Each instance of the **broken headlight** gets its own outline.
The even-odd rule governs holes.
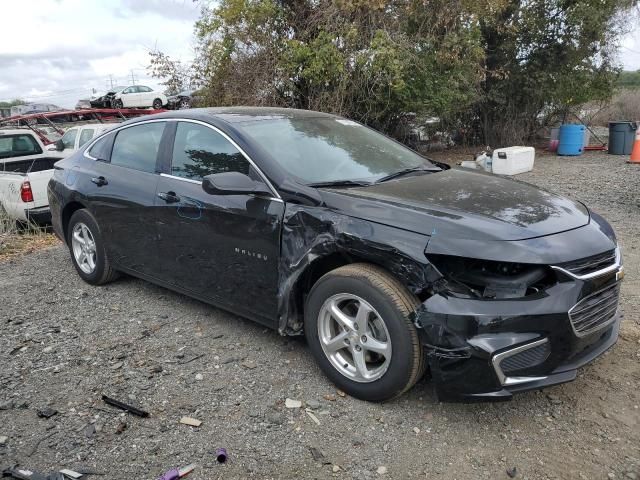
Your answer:
[[[432,264],[439,270],[446,282],[446,288],[453,294],[472,298],[497,299],[519,298],[536,294],[548,287],[554,282],[550,269],[546,266],[529,264],[493,261],[444,255],[429,255],[428,257]]]

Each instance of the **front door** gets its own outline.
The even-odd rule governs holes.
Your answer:
[[[156,168],[160,142],[166,122],[154,122],[129,127],[116,132],[110,157],[101,153],[96,153],[98,160],[85,161],[89,166],[87,175],[83,175],[92,211],[103,234],[110,258],[120,266],[144,274],[149,274],[156,259],[153,245],[155,240],[154,209],[156,189],[159,178]],[[91,156],[94,149],[99,150],[101,142],[97,142],[89,152]]]
[[[158,254],[161,259],[162,270],[157,273],[163,280],[220,304],[232,305],[235,310],[265,320],[276,318],[280,227],[285,204],[279,198],[250,195],[210,195],[203,190],[201,180],[205,175],[236,170],[258,180],[263,180],[257,171],[236,147],[215,129],[201,124],[179,121],[176,128],[171,164],[160,178],[157,189]]]

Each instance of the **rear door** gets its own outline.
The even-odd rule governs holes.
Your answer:
[[[202,190],[202,178],[208,174],[236,171],[246,174],[256,180],[265,181],[257,169],[229,139],[216,130],[200,123],[181,121],[171,126],[175,129],[175,139],[169,165],[164,166],[157,190],[158,257],[161,261],[157,275],[164,280],[220,304],[226,304],[260,319],[274,319],[277,311],[277,292],[280,225],[284,210],[284,204],[274,191],[273,197],[249,195],[211,195]]]
[[[115,132],[110,152],[105,150],[104,145],[112,136],[104,137],[89,150],[89,156],[94,157],[84,178],[85,185],[80,189],[87,192],[93,212],[104,236],[106,245],[111,258],[121,266],[143,274],[149,274],[156,259],[156,252],[154,246],[156,229],[153,222],[156,187],[158,182],[157,162],[166,121],[152,121],[133,125]]]

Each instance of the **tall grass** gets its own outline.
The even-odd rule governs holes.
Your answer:
[[[40,226],[32,222],[18,222],[14,219],[9,217],[1,205],[0,208],[0,261],[15,256],[51,246],[58,243],[57,239],[51,232],[51,228]]]

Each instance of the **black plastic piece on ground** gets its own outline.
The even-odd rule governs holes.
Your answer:
[[[102,395],[102,398],[106,403],[129,412],[135,415],[142,417],[148,417],[149,413],[145,411],[119,401],[109,397],[105,395]]]

